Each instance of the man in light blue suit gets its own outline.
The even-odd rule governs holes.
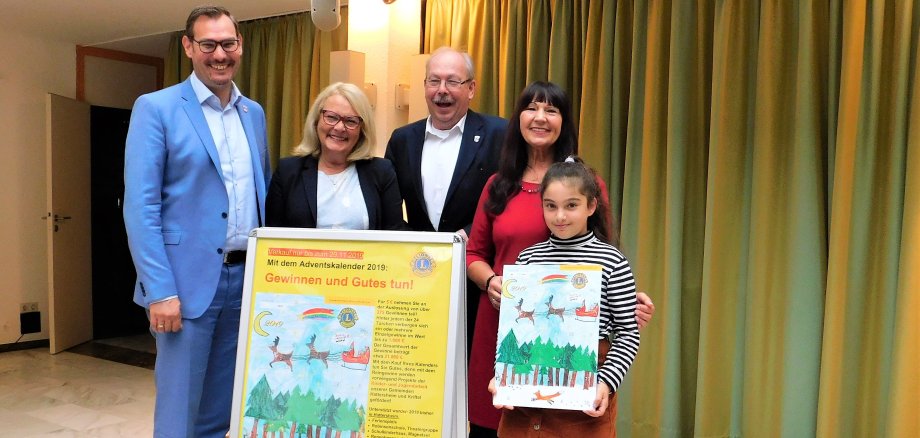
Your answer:
[[[270,177],[264,113],[260,105],[242,96],[232,80],[244,49],[236,21],[225,8],[208,6],[197,8],[190,13],[182,41],[186,55],[191,59],[194,71],[183,83],[140,97],[134,105],[126,145],[124,215],[130,249],[138,277],[134,295],[135,302],[147,308],[158,351],[155,372],[157,394],[154,425],[155,437],[223,437],[229,427],[233,382],[248,232],[263,223],[265,191]]]

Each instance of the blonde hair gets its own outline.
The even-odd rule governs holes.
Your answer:
[[[319,93],[309,111],[305,121],[302,141],[293,149],[293,154],[299,156],[311,155],[318,158],[321,153],[320,141],[316,128],[320,120],[321,111],[328,98],[334,95],[339,95],[346,99],[357,114],[362,120],[359,137],[352,151],[347,158],[348,162],[373,158],[376,141],[375,123],[372,110],[369,102],[362,90],[355,85],[348,83],[337,82],[330,85]]]

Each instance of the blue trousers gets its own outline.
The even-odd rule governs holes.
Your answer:
[[[174,333],[156,333],[157,356],[155,368],[156,400],[154,424],[154,436],[158,438],[213,437],[224,437],[229,429],[243,283],[245,263],[224,265],[213,301],[203,315],[194,319],[182,319],[182,331]]]

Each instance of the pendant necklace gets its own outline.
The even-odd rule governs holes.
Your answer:
[[[329,180],[332,185],[334,191],[338,191],[342,182],[343,182],[346,176],[347,171],[343,171],[337,174],[332,174],[332,175],[324,173]]]
[[[344,185],[344,181],[348,178],[348,168],[340,173],[332,175],[326,174],[326,176],[329,180],[332,185],[334,195],[336,196],[343,207],[347,208],[351,206],[350,196],[346,193],[345,196],[341,196],[339,192]]]
[[[535,188],[527,188],[522,181],[520,187],[523,192],[529,193],[534,194],[532,193],[537,193],[541,190],[540,189],[539,183]]]

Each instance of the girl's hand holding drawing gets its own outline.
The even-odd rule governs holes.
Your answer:
[[[594,417],[599,417],[604,414],[608,406],[610,398],[610,390],[606,383],[599,380],[597,383],[597,394],[594,402],[595,410],[584,410],[583,412],[588,415]],[[490,384],[490,390],[492,387]]]
[[[493,379],[490,379],[488,387],[489,392],[495,397],[497,390],[494,377]],[[504,409],[513,410],[515,406],[508,405],[492,404],[497,409]]]

